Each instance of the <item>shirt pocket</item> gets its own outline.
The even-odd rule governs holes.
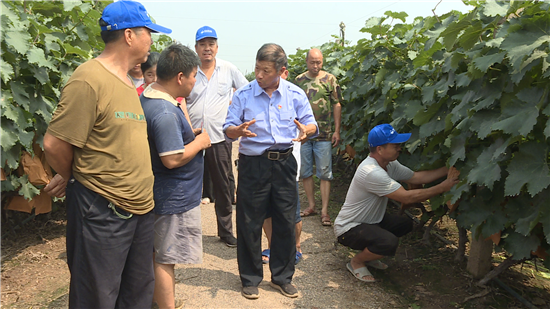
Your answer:
[[[287,110],[289,111],[281,111],[279,114],[279,120],[282,128],[281,129],[284,134],[290,137],[295,138],[297,135],[297,125],[293,122],[296,117],[296,113],[292,110]]]
[[[292,111],[281,111],[279,114],[279,118],[281,122],[285,123],[289,122],[293,122],[293,121],[295,118],[295,113]]]
[[[264,122],[266,118],[266,116],[265,112],[256,113],[255,111],[251,110],[245,110],[244,113],[244,117],[243,122],[248,122],[254,119],[257,121],[255,122]]]
[[[229,93],[230,89],[229,88],[229,84],[225,82],[218,82],[218,89],[217,89],[219,97],[220,96],[224,96]]]

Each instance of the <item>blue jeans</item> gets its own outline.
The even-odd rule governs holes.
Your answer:
[[[331,141],[317,141],[309,140],[301,145],[301,161],[300,178],[302,179],[311,177],[313,174],[313,159],[315,159],[316,171],[316,176],[320,179],[329,181],[333,179],[332,170],[332,145]]]

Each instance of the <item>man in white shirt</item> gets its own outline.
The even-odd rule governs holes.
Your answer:
[[[353,257],[347,265],[348,270],[359,280],[367,282],[376,282],[366,265],[379,269],[386,269],[388,266],[380,261],[383,256],[394,256],[398,245],[398,238],[410,232],[413,226],[412,220],[405,216],[400,216],[386,213],[388,197],[404,204],[411,204],[421,202],[439,194],[449,191],[458,181],[459,172],[454,168],[442,167],[434,170],[415,172],[400,164],[397,159],[401,150],[401,144],[410,139],[411,133],[399,134],[390,124],[382,124],[373,128],[368,136],[370,154],[359,166],[352,180],[344,203],[335,221],[334,228],[338,242],[352,249],[361,251]],[[398,181],[402,181],[411,184],[426,184],[446,176],[446,179],[437,185],[423,189],[405,190]]]
[[[228,247],[236,247],[237,243],[232,230],[232,208],[233,192],[231,192],[229,176],[232,172],[231,159],[231,142],[226,142],[222,129],[226,117],[233,88],[237,89],[248,84],[247,78],[232,64],[216,57],[218,47],[216,31],[212,27],[204,26],[197,30],[195,49],[201,61],[196,78],[195,86],[187,99],[187,107],[193,128],[199,128],[204,130],[209,134],[212,146],[205,151],[205,162],[213,184],[218,231],[218,236]]]

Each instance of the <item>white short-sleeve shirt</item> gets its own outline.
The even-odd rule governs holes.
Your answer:
[[[343,234],[352,228],[362,223],[373,224],[381,222],[386,211],[388,199],[385,195],[392,193],[399,189],[402,185],[397,181],[402,181],[410,179],[414,173],[412,170],[402,165],[397,161],[390,162],[387,166],[387,171],[382,168],[375,159],[369,156],[359,165],[348,190],[345,201],[335,221],[334,228],[337,237]]]

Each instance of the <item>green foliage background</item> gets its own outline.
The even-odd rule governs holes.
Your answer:
[[[379,123],[390,123],[399,131],[413,133],[399,161],[417,170],[455,165],[461,172],[461,183],[445,196],[431,199],[432,207],[442,214],[446,211],[445,201],[459,202],[458,212],[453,214],[460,225],[483,237],[502,231],[502,240],[499,245],[517,259],[527,257],[540,246],[550,255],[550,141],[550,106],[549,102],[550,80],[550,3],[541,1],[467,1],[474,9],[466,14],[453,11],[442,16],[418,17],[410,24],[405,24],[406,13],[386,12],[384,17],[369,18],[361,31],[371,36],[358,41],[356,45],[343,47],[332,41],[321,46],[325,59],[324,69],[337,76],[343,89],[344,101],[342,116],[344,145],[351,144],[357,152],[359,161],[367,155],[367,132]],[[305,49],[289,57],[292,78],[305,71]]]
[[[22,150],[33,153],[32,144],[34,139],[42,146],[43,137],[60,96],[60,91],[78,65],[98,55],[104,49],[104,44],[100,37],[100,28],[98,22],[104,7],[113,1],[4,1],[0,2],[1,10],[1,58],[0,62],[1,80],[1,129],[0,138],[2,166],[7,175],[7,180],[2,182],[2,192],[15,191],[29,200],[39,193],[39,189],[29,183],[26,175],[20,177],[16,174]],[[165,35],[154,35],[152,49],[159,51],[172,42],[171,38]]]

